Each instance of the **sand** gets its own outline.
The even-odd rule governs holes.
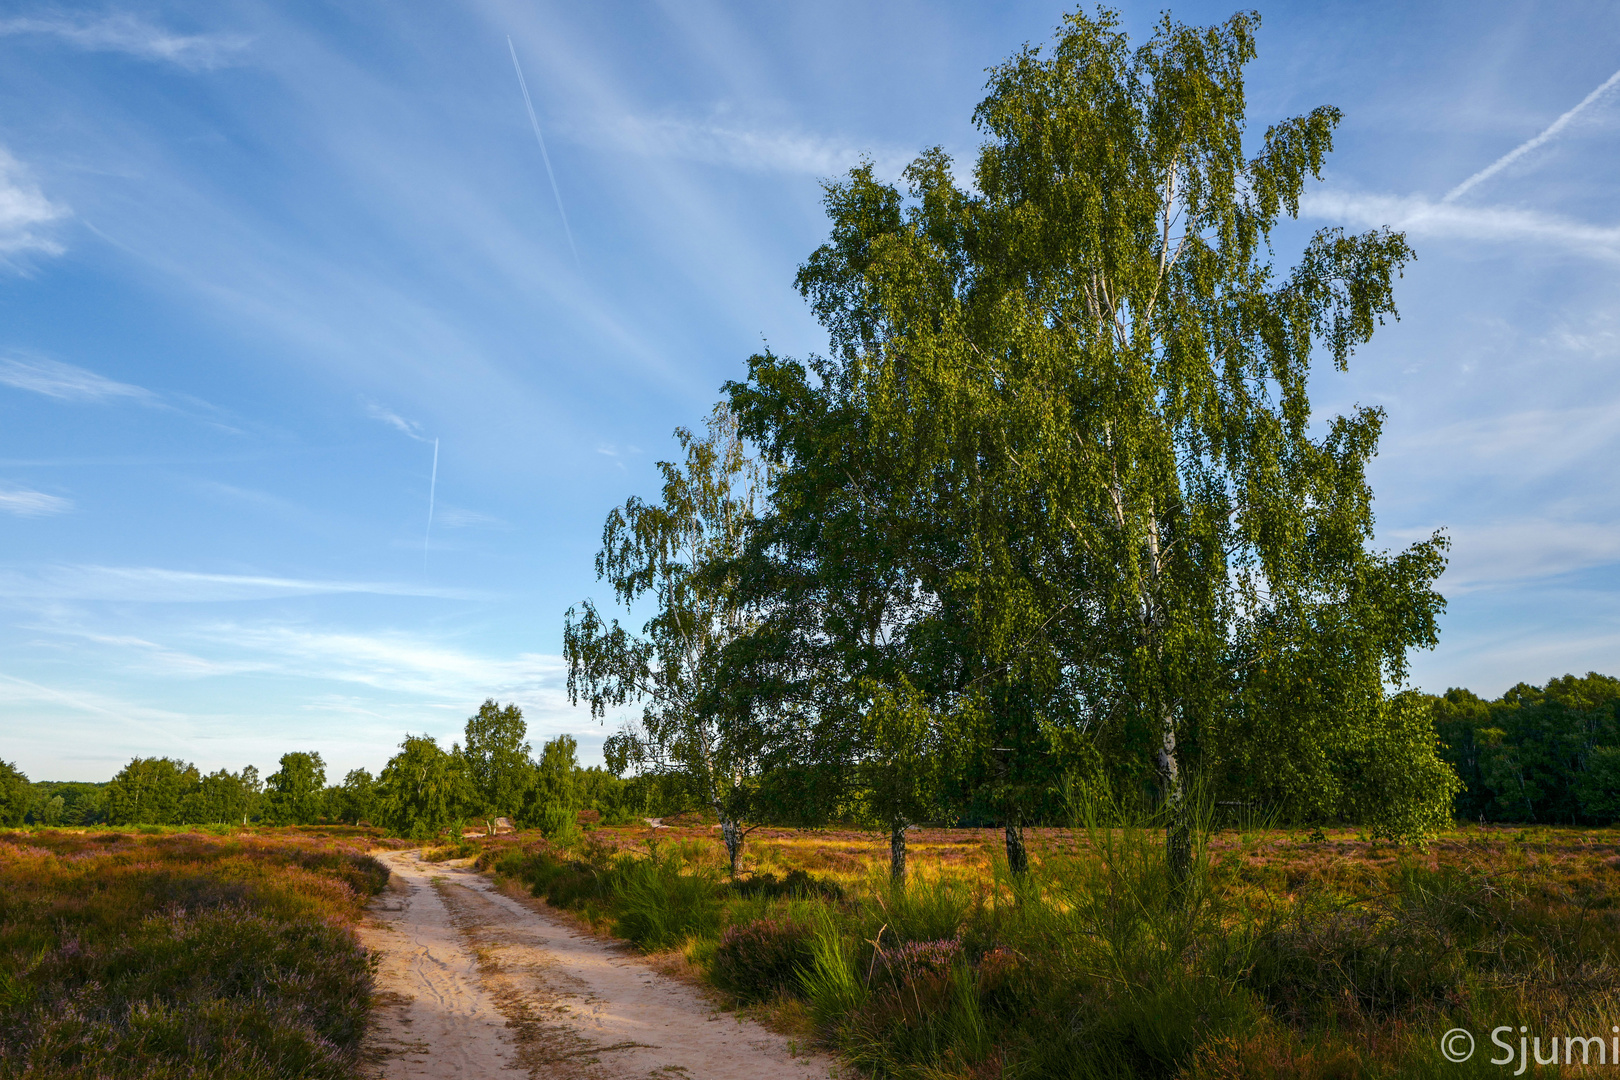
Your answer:
[[[809,1054],[792,1040],[715,1007],[694,988],[658,972],[631,948],[584,934],[540,901],[502,894],[490,880],[461,865],[421,863],[417,851],[378,853],[395,875],[360,932],[365,945],[379,954],[378,1003],[366,1048],[370,1075],[391,1080],[430,1080],[465,1077],[609,1080],[622,1077],[704,1080],[821,1080],[838,1074],[833,1058]]]

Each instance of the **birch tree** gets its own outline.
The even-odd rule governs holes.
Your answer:
[[[587,702],[595,718],[633,701],[644,704],[639,723],[628,724],[608,740],[606,755],[617,768],[680,775],[719,820],[732,874],[739,872],[747,817],[767,745],[766,733],[751,699],[722,677],[724,654],[751,631],[735,572],[762,497],[762,469],[745,444],[732,411],[722,404],[712,412],[702,438],[683,428],[675,432],[686,459],[681,463],[659,462],[663,483],[661,502],[653,503],[634,497],[608,515],[596,567],[598,578],[610,583],[619,604],[649,603],[653,612],[638,635],[625,629],[616,618],[605,620],[589,599],[567,611],[564,634],[570,700]]]
[[[801,271],[800,283],[832,337],[841,372],[882,455],[905,460],[904,473],[932,478],[925,507],[907,492],[890,505],[952,528],[968,547],[952,585],[972,593],[967,640],[979,652],[959,690],[983,695],[1009,762],[1040,752],[1038,733],[1058,724],[1096,735],[1127,728],[1144,735],[1170,825],[1171,866],[1185,871],[1191,852],[1184,802],[1189,759],[1236,777],[1281,767],[1292,799],[1316,782],[1337,784],[1333,813],[1365,809],[1384,797],[1448,804],[1456,782],[1384,689],[1404,681],[1407,650],[1434,644],[1441,599],[1430,587],[1445,564],[1443,535],[1390,554],[1373,549],[1372,495],[1365,476],[1384,418],[1377,407],[1315,418],[1306,391],[1318,359],[1339,370],[1395,309],[1392,286],[1412,253],[1400,233],[1317,230],[1291,270],[1272,265],[1273,246],[1329,152],[1339,111],[1327,106],[1249,134],[1243,80],[1259,17],[1242,13],[1215,27],[1188,27],[1165,17],[1134,51],[1111,12],[1067,17],[1049,51],[1029,46],[995,69],[975,119],[986,138],[968,191],[943,151],[927,152],[907,169],[905,195],[863,166],[827,190],[833,235]],[[1015,857],[1016,806],[1008,806],[1009,860]],[[1360,777],[1344,778],[1342,761],[1366,759]]]

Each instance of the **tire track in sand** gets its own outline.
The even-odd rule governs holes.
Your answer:
[[[450,1077],[532,1078],[548,1080],[615,1080],[628,1077],[697,1080],[823,1080],[838,1073],[833,1059],[795,1054],[788,1040],[744,1019],[719,1012],[693,989],[659,973],[632,950],[578,932],[540,902],[503,895],[486,878],[467,869],[419,862],[416,851],[378,854],[395,875],[361,934],[366,946],[379,952],[378,1003],[367,1044],[374,1075],[392,1080],[439,1080]]]

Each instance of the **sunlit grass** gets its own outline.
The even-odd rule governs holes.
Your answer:
[[[1620,1005],[1620,830],[1461,826],[1418,848],[1375,842],[1354,829],[1289,830],[1246,825],[1208,834],[1193,884],[1175,889],[1164,866],[1162,832],[1148,828],[1030,830],[1032,873],[1021,881],[1006,872],[1000,829],[921,829],[910,833],[911,885],[899,892],[887,882],[887,837],[858,830],[756,830],[748,839],[743,880],[728,884],[718,835],[703,827],[595,829],[573,846],[546,843],[531,835],[501,838],[479,864],[528,883],[536,894],[584,915],[601,931],[654,924],[661,905],[670,908],[663,932],[638,938],[655,949],[672,943],[738,1002],[838,1051],[873,1076],[946,1078],[1127,1076],[1205,1078],[1497,1075],[1486,1033],[1504,1023],[1551,1035],[1606,1033]],[[1439,1036],[1453,1026],[1472,1030],[1482,1047],[1477,1059],[1460,1066],[1439,1056]]]

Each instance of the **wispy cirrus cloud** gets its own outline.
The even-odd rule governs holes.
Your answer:
[[[1448,565],[1439,585],[1442,594],[1457,595],[1512,586],[1528,581],[1558,577],[1620,562],[1620,529],[1612,523],[1572,520],[1543,515],[1532,518],[1449,525],[1446,530],[1452,542]],[[1390,537],[1405,540],[1424,539],[1430,534],[1418,528],[1390,532]]]
[[[1620,87],[1619,70],[1547,127],[1456,185],[1436,201],[1421,195],[1404,196],[1337,191],[1313,192],[1301,198],[1301,211],[1309,216],[1338,220],[1364,227],[1388,226],[1418,236],[1502,243],[1529,243],[1607,259],[1620,258],[1620,226],[1590,224],[1535,210],[1512,206],[1461,204],[1456,200],[1554,140],[1588,109]]]
[[[1449,203],[1527,155],[1532,153],[1553,139],[1563,131],[1585,110],[1620,85],[1620,71],[1616,71],[1575,106],[1561,115],[1546,128],[1452,188],[1440,201]]]
[[[362,400],[366,415],[389,425],[413,439],[426,443],[433,441],[425,436],[421,425],[402,416],[385,406],[370,400]]]
[[[1301,212],[1310,217],[1341,221],[1362,227],[1388,226],[1415,236],[1494,242],[1526,242],[1607,259],[1620,259],[1620,227],[1588,224],[1534,210],[1500,206],[1475,206],[1432,200],[1420,195],[1401,196],[1381,194],[1327,191],[1309,193],[1301,199]]]
[[[189,70],[207,69],[222,66],[248,43],[244,36],[216,33],[183,34],[164,29],[130,13],[117,13],[96,18],[76,18],[52,13],[0,19],[0,36],[46,36],[85,51],[121,53],[149,60],[168,62]]]
[[[915,155],[914,151],[868,145],[847,138],[826,136],[787,127],[768,127],[723,117],[700,119],[670,115],[653,117],[624,114],[595,124],[574,134],[583,141],[603,143],[612,148],[642,156],[674,158],[748,171],[783,173],[825,177],[843,173],[865,159],[871,159],[881,175],[896,175]]]
[[[494,658],[403,633],[368,633],[279,625],[232,624],[210,628],[209,636],[231,641],[235,652],[254,659],[259,671],[363,685],[377,690],[461,701],[486,696],[553,697],[552,705],[561,704],[563,663],[560,657],[525,653],[511,658]]]
[[[66,207],[47,198],[26,168],[4,147],[0,145],[0,265],[11,262],[10,257],[32,252],[48,255],[60,255],[64,250],[63,246],[50,235],[48,226],[70,215]]]
[[[358,594],[455,599],[477,599],[479,595],[467,591],[401,583],[302,579],[263,575],[203,573],[152,567],[125,567],[90,565],[65,565],[32,570],[0,570],[0,598],[37,598],[67,600],[172,603],[232,602],[300,596]]]
[[[0,510],[21,517],[42,517],[64,513],[73,509],[73,502],[69,499],[29,489],[0,486]]]
[[[439,509],[437,521],[444,526],[452,528],[509,528],[508,523],[495,516],[459,507],[447,506]]]
[[[0,357],[0,384],[37,393],[63,401],[102,402],[122,399],[150,403],[156,402],[156,395],[138,386],[115,381],[83,368],[34,354],[14,352]]]

